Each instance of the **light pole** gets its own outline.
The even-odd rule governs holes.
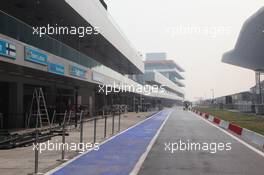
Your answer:
[[[212,103],[214,103],[214,89],[211,89],[212,95]]]

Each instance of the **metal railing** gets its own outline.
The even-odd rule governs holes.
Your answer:
[[[119,111],[112,111],[110,115],[104,115],[104,111],[102,116],[100,116],[89,118],[85,118],[82,111],[76,114],[79,116],[78,125],[80,129],[79,142],[79,143],[83,143],[84,141],[84,124],[90,122],[94,123],[93,124],[93,139],[92,139],[94,144],[96,143],[97,133],[97,124],[98,120],[103,120],[103,138],[107,138],[107,128],[108,118],[111,118],[111,124],[112,126],[111,131],[111,135],[112,135],[116,132],[120,132],[121,128],[121,118],[122,110],[117,110]],[[71,122],[71,115],[74,113],[71,111],[67,112],[67,111],[64,113],[56,114],[64,117],[60,124],[52,124],[55,125],[47,129],[48,130],[52,133],[57,132],[59,132],[61,136],[61,143],[65,145],[66,141],[67,131],[70,131],[72,126],[75,126],[75,122]],[[34,139],[34,143],[36,147],[34,157],[34,174],[40,174],[39,169],[39,160],[40,156],[39,149],[39,144],[43,142],[43,139],[40,139],[40,133],[44,131],[37,128],[36,128],[34,132],[35,137]],[[61,157],[58,161],[64,162],[67,161],[66,156],[66,151],[64,147],[63,147],[61,151]],[[115,116],[118,116],[118,124],[117,129],[115,126],[116,120]],[[56,131],[57,129],[61,129],[60,131]]]

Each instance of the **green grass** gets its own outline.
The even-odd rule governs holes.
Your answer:
[[[252,114],[248,114],[236,112],[234,112],[226,110],[223,110],[212,108],[198,107],[194,109],[196,109],[202,112],[206,112],[221,119],[231,122],[240,126],[264,135],[264,118],[258,117],[256,115]]]

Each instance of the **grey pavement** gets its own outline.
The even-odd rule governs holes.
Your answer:
[[[264,158],[225,133],[205,122],[198,116],[190,112],[176,109],[170,116],[160,133],[156,141],[141,168],[139,175],[207,175],[264,175]],[[179,143],[179,140],[186,142],[189,141],[193,143],[229,143],[230,141],[232,149],[229,151],[219,151],[213,154],[208,151],[197,150],[187,151],[176,151],[172,153],[166,149],[165,151],[165,143]]]

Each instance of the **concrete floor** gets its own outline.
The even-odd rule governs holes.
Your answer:
[[[192,174],[204,175],[263,175],[264,159],[263,157],[250,149],[225,133],[215,127],[212,126],[193,113],[179,109],[175,109],[171,114],[164,126],[141,168],[139,175],[177,175],[194,175]],[[32,150],[33,147],[27,147],[23,148],[18,148],[10,150],[0,150],[0,174],[7,175],[27,174],[33,172],[34,168],[34,153]],[[178,150],[173,153],[165,149],[165,143],[179,143],[180,140],[184,142],[199,143],[231,143],[232,150],[228,151],[217,151],[214,155],[208,151],[200,150],[182,151]],[[57,160],[61,158],[61,151],[46,151],[40,155],[40,171],[45,172],[50,169],[52,169],[60,164]],[[121,129],[123,130],[144,119],[150,113],[129,113],[126,117],[122,116],[122,120]],[[84,128],[84,142],[92,142],[93,138],[93,123],[87,123]],[[67,143],[74,142],[78,143],[79,139],[79,131],[74,129],[66,139]],[[103,120],[98,122],[98,133],[97,135],[98,141],[102,141],[103,133]],[[79,154],[78,153],[68,151],[65,157],[70,158]],[[111,123],[109,118],[108,127],[108,137],[110,137],[111,129]],[[61,141],[61,137],[56,137],[52,139],[53,143]]]
[[[7,175],[24,175],[29,174],[34,172],[34,156],[33,145],[28,147],[24,147],[7,150],[0,150],[0,174]],[[40,154],[39,161],[39,172],[46,172],[51,169],[52,169],[60,164],[59,160],[61,157],[61,151],[49,151],[47,150]],[[143,113],[129,113],[121,115],[121,131],[126,129],[144,119],[148,116],[154,112],[145,112]],[[90,123],[85,123],[84,128],[84,143],[93,143],[93,122],[88,122]],[[66,137],[66,142],[70,144],[71,143],[79,143],[80,135],[79,129],[74,129],[70,131],[70,135]],[[98,120],[97,125],[97,142],[101,142],[104,140],[103,136],[104,132],[104,120]],[[110,117],[107,123],[107,138],[111,137],[112,129],[112,121]],[[72,151],[66,151],[66,158],[70,159],[78,154],[78,152]],[[52,138],[51,143],[57,143],[61,142],[61,136]],[[116,132],[117,134],[118,117],[116,117],[115,124]]]
[[[164,126],[141,168],[139,175],[193,175],[193,174],[198,175],[263,175],[264,158],[225,133],[207,123],[193,113],[187,111],[177,110],[171,114],[171,115]],[[204,143],[202,142],[211,143],[226,143],[230,142],[232,149],[229,151],[219,151],[214,154],[207,151],[176,151],[173,153],[167,150],[165,152],[165,143],[171,142],[172,143],[179,143],[179,140],[188,141],[195,143]]]

